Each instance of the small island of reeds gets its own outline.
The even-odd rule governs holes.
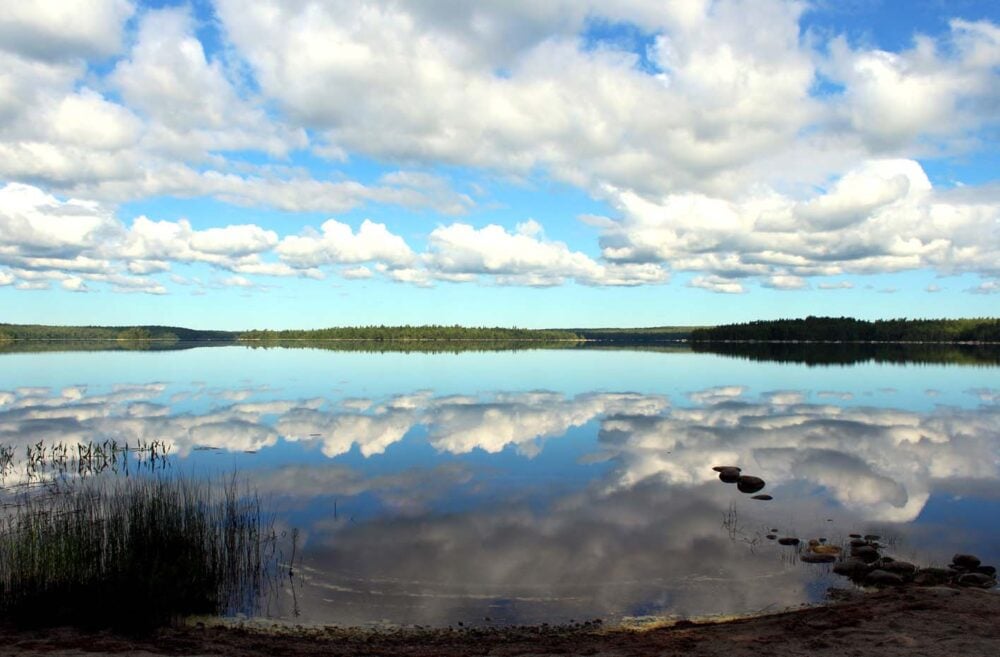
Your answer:
[[[142,631],[185,615],[253,613],[277,565],[276,538],[257,495],[242,489],[234,478],[219,486],[183,478],[152,476],[125,478],[116,477],[82,480],[20,494],[14,502],[5,504],[0,534],[0,612],[7,621],[26,626],[68,625]]]

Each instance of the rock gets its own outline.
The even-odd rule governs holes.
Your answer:
[[[728,467],[719,471],[719,479],[725,483],[737,483],[741,477],[741,472],[740,468],[732,467]]]
[[[976,572],[984,574],[991,576],[996,576],[997,569],[993,566],[987,566],[979,566],[976,570]]]
[[[765,487],[766,484],[764,480],[758,477],[746,475],[742,475],[738,477],[737,485],[739,491],[745,493],[756,493]]]
[[[849,545],[853,548],[866,546],[869,544],[865,541],[860,539],[855,539],[850,541]]]
[[[768,494],[758,494],[760,495],[755,495],[750,499],[765,501],[769,501],[774,500],[772,496]]]
[[[836,561],[836,556],[831,554],[820,554],[808,551],[799,555],[800,560],[806,563],[832,563]]]
[[[778,537],[774,534],[767,534],[766,537],[769,540],[774,540]]]
[[[736,471],[737,473],[741,472],[741,468],[734,466],[714,466],[713,469],[715,471],[721,473],[729,471]]]
[[[958,577],[957,582],[960,586],[984,588],[991,588],[997,584],[996,579],[983,573],[973,572],[964,574]]]
[[[799,545],[800,539],[793,537],[785,537],[778,539],[778,543],[785,546],[794,546]]]
[[[855,557],[867,563],[872,563],[879,559],[879,554],[877,550],[870,546],[862,546],[851,549],[851,556]]]
[[[908,579],[914,576],[918,569],[914,564],[902,561],[892,561],[886,562],[884,557],[879,563],[879,568],[888,572],[894,573]]]
[[[970,554],[957,554],[953,556],[952,563],[956,566],[970,570],[974,570],[980,566],[981,562],[979,558]]]
[[[833,573],[853,579],[863,579],[872,569],[869,565],[862,561],[854,559],[850,559],[845,561],[837,563],[833,568]]]
[[[914,583],[921,586],[938,586],[946,583],[950,581],[954,573],[948,569],[932,567],[924,568],[918,570],[914,577]]]
[[[897,574],[880,569],[877,569],[870,572],[864,579],[863,583],[867,586],[897,586],[904,583],[903,578]]]
[[[862,537],[860,534],[852,533],[850,535],[849,533],[849,538],[856,539],[861,539]]]
[[[810,547],[810,551],[816,554],[829,555],[833,555],[835,556],[841,554],[842,550],[839,546],[820,544],[815,544]]]
[[[880,540],[881,536],[872,534],[868,534],[863,536],[864,540],[871,542],[872,541],[876,541]]]

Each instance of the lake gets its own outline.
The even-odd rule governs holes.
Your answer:
[[[162,441],[172,446],[163,472],[221,478],[237,473],[263,496],[281,533],[297,529],[295,575],[268,605],[269,614],[298,623],[466,625],[530,623],[738,613],[777,609],[821,600],[828,586],[850,586],[825,564],[802,564],[795,549],[781,546],[767,534],[845,544],[850,533],[879,534],[888,554],[924,565],[945,565],[956,552],[974,552],[988,564],[1000,560],[1000,367],[993,363],[881,362],[862,359],[830,366],[685,351],[567,349],[446,353],[393,353],[229,346],[155,352],[118,351],[15,353],[0,355],[0,442],[18,455],[39,442]],[[732,465],[766,480],[770,501],[757,500],[720,481],[713,466]],[[8,488],[26,482],[24,471],[11,465],[3,481]]]

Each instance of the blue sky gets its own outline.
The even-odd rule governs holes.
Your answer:
[[[277,2],[156,2],[51,0],[5,9],[0,21],[0,321],[70,324],[167,324],[238,329],[436,322],[530,327],[700,324],[813,314],[883,317],[997,316],[1000,305],[1000,185],[997,181],[1000,47],[1000,10],[991,2],[743,2],[724,0],[597,2]]]

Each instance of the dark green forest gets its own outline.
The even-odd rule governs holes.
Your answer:
[[[120,326],[116,327],[84,326],[63,326],[0,324],[0,344],[18,341],[76,341],[158,342],[163,343],[214,341],[232,341],[236,337],[235,333],[223,331],[207,331],[165,326]]]
[[[690,340],[694,342],[751,341],[882,342],[936,342],[947,343],[970,342],[1000,342],[1000,319],[990,318],[962,319],[899,319],[868,321],[844,317],[818,317],[810,316],[803,319],[762,320],[751,322],[696,329],[691,333]]]
[[[581,339],[574,332],[563,330],[541,330],[513,328],[445,326],[436,325],[426,326],[374,326],[340,327],[310,330],[256,330],[239,333],[239,342],[262,342],[343,340],[380,342],[385,341],[458,341],[465,340],[488,341],[560,341]]]

